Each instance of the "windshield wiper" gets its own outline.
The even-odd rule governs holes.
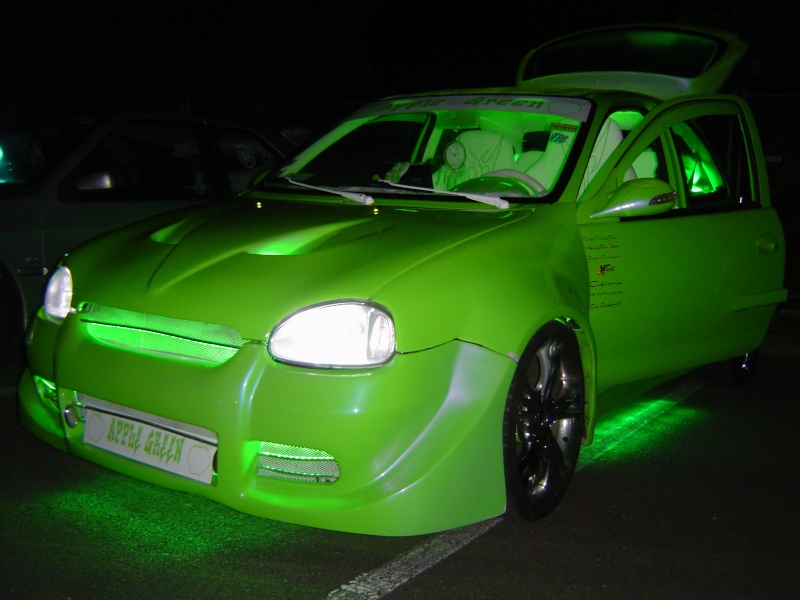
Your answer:
[[[348,192],[328,187],[311,185],[299,182],[288,177],[284,177],[285,180],[294,185],[318,191],[334,194],[360,203],[365,205],[369,205],[373,204],[374,200],[371,196],[361,193]]]
[[[494,206],[498,208],[505,209],[509,207],[509,202],[499,197],[486,194],[477,194],[461,192],[456,192],[431,188],[396,183],[385,179],[380,179],[379,181],[388,185],[399,188],[438,194],[461,197],[482,203]]]

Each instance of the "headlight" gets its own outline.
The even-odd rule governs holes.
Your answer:
[[[361,301],[340,301],[335,303],[312,306],[301,310],[284,320],[276,327],[269,340],[269,351],[276,360],[294,364],[326,368],[353,368],[379,366],[390,360],[395,350],[395,332],[393,320],[387,311],[379,306]]]
[[[60,319],[64,319],[70,312],[73,312],[71,305],[73,290],[71,273],[67,267],[63,266],[57,269],[51,277],[46,288],[44,298],[44,310],[49,316]]]

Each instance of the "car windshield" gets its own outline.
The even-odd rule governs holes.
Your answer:
[[[371,201],[373,196],[435,194],[479,199],[485,196],[509,198],[543,198],[553,190],[569,166],[575,140],[590,111],[590,101],[581,99],[503,94],[446,95],[391,99],[368,106],[357,112],[259,184],[260,189],[290,188],[307,192],[310,188]]]
[[[75,147],[83,138],[91,122],[89,119],[78,117],[31,116],[7,115],[0,119],[0,186],[37,184],[46,178]]]

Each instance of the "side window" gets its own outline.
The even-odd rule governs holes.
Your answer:
[[[734,115],[714,115],[701,117],[675,125],[671,130],[672,137],[680,167],[679,176],[688,208],[734,208],[741,205],[752,205],[754,201],[746,143],[739,119]]]
[[[114,129],[77,168],[70,179],[65,190],[65,200],[127,200],[206,199],[219,193],[215,181],[201,152],[194,129],[188,124],[154,120],[127,121]]]
[[[580,190],[580,195],[592,181],[596,174],[607,161],[613,152],[628,134],[644,117],[641,111],[634,109],[616,111],[610,115],[603,124],[594,145],[585,171]],[[654,143],[634,160],[632,165],[625,172],[624,179],[649,178],[657,177],[667,179],[664,167],[663,153],[659,144]]]
[[[236,193],[246,190],[255,176],[277,164],[281,157],[279,153],[263,140],[249,132],[230,128],[215,127],[211,128],[222,158],[222,165],[226,178],[226,184],[230,192]]]
[[[668,177],[665,167],[665,161],[661,144],[657,141],[652,144],[636,157],[626,173],[625,180],[643,178],[657,178],[666,181]]]

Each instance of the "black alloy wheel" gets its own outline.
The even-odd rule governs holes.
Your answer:
[[[537,519],[545,516],[554,510],[564,495],[577,463],[584,429],[584,374],[576,336],[568,327],[558,322],[552,322],[541,328],[528,345],[518,364],[506,404],[503,427],[503,437],[506,483],[509,500],[515,503],[519,513],[527,519]]]

